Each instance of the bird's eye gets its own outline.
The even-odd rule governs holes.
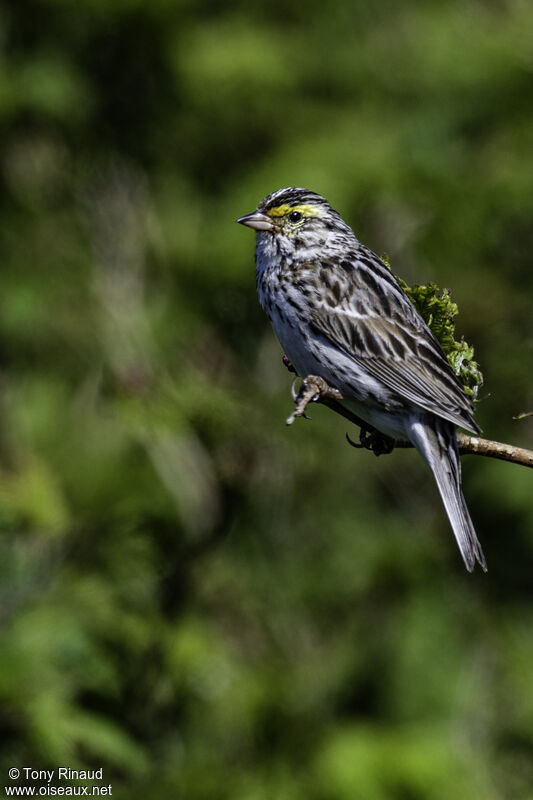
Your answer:
[[[302,214],[298,211],[294,211],[289,214],[289,218],[290,222],[295,223],[299,222],[302,218]]]

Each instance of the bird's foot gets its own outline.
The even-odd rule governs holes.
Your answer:
[[[359,443],[353,442],[346,433],[346,439],[353,447],[366,449],[372,452],[377,456],[391,453],[396,445],[395,441],[369,425],[340,404],[343,399],[342,393],[328,384],[322,377],[314,375],[307,375],[302,381],[298,391],[294,388],[299,376],[293,380],[291,387],[291,395],[295,405],[294,411],[286,420],[286,425],[291,425],[297,417],[310,418],[306,413],[307,405],[311,402],[321,402],[341,414],[360,427]],[[287,357],[283,355],[283,362],[290,372],[296,371]]]
[[[338,400],[342,400],[342,394],[337,390],[333,388],[320,376],[308,375],[303,379],[298,391],[295,390],[295,384],[298,378],[295,378],[291,386],[291,394],[295,404],[295,408],[293,412],[286,420],[286,425],[291,425],[297,417],[303,417],[306,419],[310,419],[305,412],[307,405],[311,402],[316,402],[323,399]]]
[[[349,444],[354,447],[366,449],[372,452],[377,456],[385,454],[389,454],[393,451],[395,444],[394,440],[386,436],[375,428],[365,426],[361,426],[359,438],[359,443],[354,442],[347,433],[346,438]]]

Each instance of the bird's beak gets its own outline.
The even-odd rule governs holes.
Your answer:
[[[253,213],[241,217],[236,221],[239,223],[247,226],[259,231],[272,231],[274,227],[273,223],[270,217],[258,211],[254,211]]]

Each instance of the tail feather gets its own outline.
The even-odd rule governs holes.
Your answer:
[[[421,415],[410,427],[408,432],[410,440],[422,455],[432,470],[449,520],[466,567],[469,572],[473,571],[476,561],[480,564],[483,570],[487,571],[485,558],[471,519],[461,488],[461,467],[456,438],[456,427],[451,423],[435,416]]]

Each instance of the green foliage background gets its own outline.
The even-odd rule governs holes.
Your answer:
[[[449,285],[460,310],[456,328],[474,346],[486,379],[476,415],[488,437],[533,447],[532,420],[512,417],[532,409],[533,199],[533,5],[523,0],[402,2],[193,2],[189,0],[27,0],[0,10],[1,253],[0,584],[0,724],[2,785],[10,767],[101,767],[117,798],[256,800],[520,799],[533,798],[532,475],[527,469],[471,456],[463,459],[465,493],[489,562],[489,575],[465,573],[429,472],[411,450],[378,459],[345,446],[346,423],[323,408],[287,430],[290,379],[255,295],[252,233],[233,223],[268,192],[286,185],[303,185],[326,195],[366,243],[385,256],[408,283]]]

